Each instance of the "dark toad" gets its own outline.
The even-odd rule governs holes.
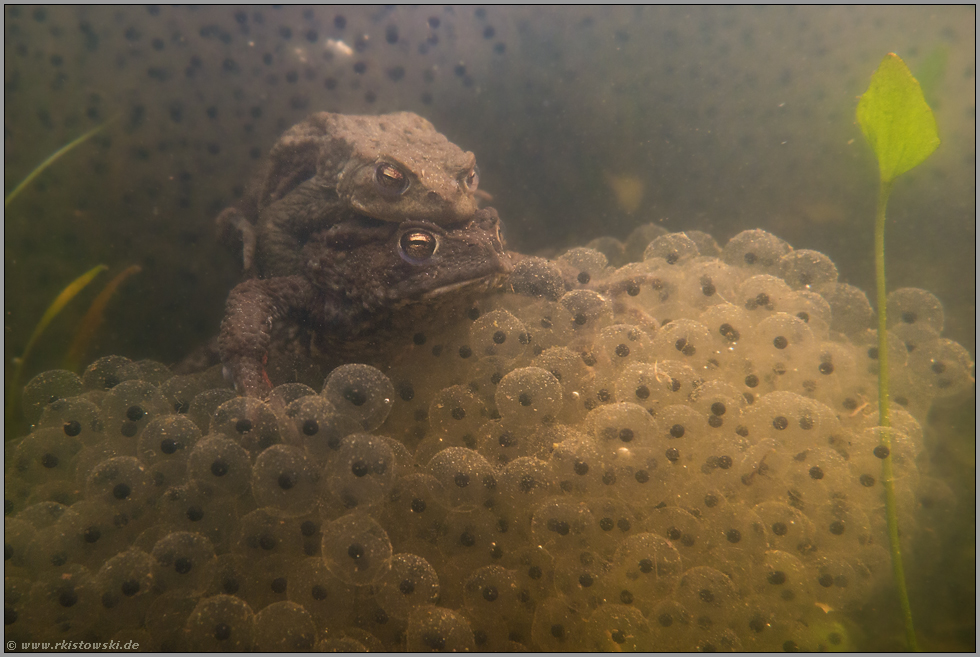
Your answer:
[[[307,328],[311,345],[304,351],[331,365],[354,361],[382,363],[391,356],[391,349],[415,326],[452,315],[495,284],[512,268],[504,249],[497,214],[492,208],[477,210],[475,157],[450,143],[421,117],[406,113],[374,117],[348,117],[321,112],[288,131],[274,148],[261,184],[254,188],[241,206],[223,212],[218,225],[233,225],[242,231],[246,269],[256,276],[236,286],[229,296],[218,342],[222,364],[239,391],[247,395],[265,396],[272,387],[264,365],[279,336],[276,329],[287,322]]]
[[[299,250],[314,230],[360,215],[398,224],[407,220],[427,221],[441,225],[454,224],[473,215],[478,206],[478,199],[489,196],[478,191],[479,176],[474,154],[461,149],[435,130],[431,123],[414,113],[404,112],[375,116],[356,116],[319,112],[286,131],[271,150],[268,163],[259,183],[252,186],[241,206],[225,210],[217,221],[224,231],[234,227],[243,235],[245,271],[255,266],[260,276],[273,276],[294,273],[299,268]]]
[[[467,221],[443,227],[432,222],[412,221],[396,224],[369,218],[350,218],[313,234],[301,250],[305,266],[292,275],[250,279],[236,286],[229,296],[219,341],[222,362],[241,393],[262,397],[272,388],[264,368],[275,324],[286,319],[312,327],[316,349],[329,363],[338,364],[353,357],[360,362],[384,362],[395,343],[420,325],[431,324],[434,318],[446,318],[468,306],[476,296],[486,291],[511,269],[509,257],[504,251],[495,210],[480,209]]]

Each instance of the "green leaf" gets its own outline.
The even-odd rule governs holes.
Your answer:
[[[885,184],[921,163],[937,148],[940,142],[933,113],[926,102],[919,84],[902,60],[893,52],[885,57],[877,71],[872,75],[870,87],[862,97],[857,108],[857,119],[865,136],[875,152],[878,160],[881,179]]]

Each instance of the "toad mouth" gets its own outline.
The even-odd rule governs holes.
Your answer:
[[[418,297],[405,299],[396,305],[398,309],[424,302],[441,300],[448,295],[465,291],[488,290],[503,280],[505,274],[493,273],[480,277],[466,280],[446,285],[429,291]]]
[[[488,287],[492,286],[496,279],[502,277],[498,274],[491,274],[482,277],[459,282],[444,286],[430,291],[424,294],[420,299],[427,300],[436,298],[446,294],[455,292],[469,288],[481,286],[485,284]]]

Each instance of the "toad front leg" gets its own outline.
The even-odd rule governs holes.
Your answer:
[[[303,310],[310,307],[315,295],[314,288],[307,279],[301,276],[285,276],[267,279],[250,279],[236,286],[229,295],[219,337],[219,349],[225,375],[233,381],[237,391],[247,396],[266,397],[273,387],[264,368],[270,345],[273,325],[292,311]]]

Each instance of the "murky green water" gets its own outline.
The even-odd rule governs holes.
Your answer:
[[[5,192],[49,154],[94,126],[111,121],[101,133],[50,167],[5,210],[5,356],[7,377],[48,304],[72,280],[100,262],[110,267],[54,320],[25,366],[24,379],[59,366],[91,302],[108,279],[136,263],[143,270],[125,281],[110,302],[84,362],[109,354],[174,363],[215,334],[227,292],[238,282],[237,260],[214,239],[213,218],[239,197],[280,133],[315,110],[373,114],[399,110],[417,111],[479,160],[482,188],[493,194],[511,249],[553,257],[603,234],[625,239],[635,227],[652,221],[670,231],[703,230],[722,244],[745,229],[763,228],[799,248],[823,252],[837,265],[842,283],[873,289],[872,229],[876,166],[853,118],[856,101],[885,52],[896,51],[919,77],[936,116],[943,145],[924,165],[898,180],[888,211],[888,288],[919,287],[935,293],[945,309],[944,335],[975,353],[975,15],[971,8],[472,8],[222,8],[6,7],[5,12]],[[975,648],[975,501],[974,398],[937,403],[923,423],[928,454],[923,468],[950,489],[916,502],[937,505],[933,523],[920,528],[907,569],[923,647],[940,650]],[[900,647],[899,614],[885,591],[857,613],[859,647],[884,650]]]

